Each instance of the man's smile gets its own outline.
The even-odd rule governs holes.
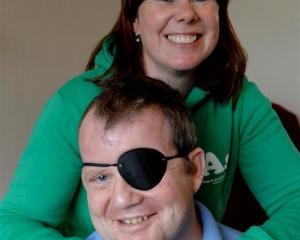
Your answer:
[[[123,224],[132,225],[136,225],[146,221],[154,215],[155,214],[152,214],[148,215],[142,215],[134,217],[126,218],[119,219],[119,222]]]

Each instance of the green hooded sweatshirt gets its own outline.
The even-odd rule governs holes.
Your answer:
[[[242,92],[234,109],[232,100],[221,105],[210,98],[205,98],[208,93],[196,87],[192,89],[187,98],[186,103],[188,107],[194,107],[194,116],[199,146],[205,150],[207,168],[202,186],[197,196],[212,212],[217,220],[221,220],[231,188],[235,171],[238,166],[246,182],[270,218],[261,226],[254,226],[242,235],[241,239],[254,240],[273,239],[282,240],[299,239],[300,232],[300,156],[281,124],[270,103],[261,93],[254,84],[248,81],[245,76]],[[104,49],[97,56],[95,69],[86,72],[68,82],[57,91],[53,95],[46,104],[34,128],[28,144],[21,158],[10,186],[0,205],[0,240],[38,240],[83,239],[91,233],[94,229],[91,223],[88,210],[85,190],[81,183],[81,170],[82,162],[80,158],[78,143],[78,129],[81,118],[88,105],[101,91],[99,87],[87,80],[91,80],[103,73],[112,64],[112,56]]]

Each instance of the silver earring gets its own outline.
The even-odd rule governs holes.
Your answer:
[[[136,38],[135,39],[137,43],[140,43],[141,41],[141,36],[138,34],[136,34]]]

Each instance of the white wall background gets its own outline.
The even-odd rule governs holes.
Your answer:
[[[116,17],[119,7],[119,0],[109,1],[105,0],[50,0],[13,0],[9,1],[0,0],[0,200],[6,190],[7,186],[22,150],[25,146],[33,124],[44,103],[55,89],[69,79],[83,70],[90,52],[99,38],[105,34],[111,27]],[[230,10],[234,25],[249,55],[249,67],[247,73],[248,77],[257,83],[270,99],[279,103],[300,116],[300,0],[232,0]]]
[[[0,17],[2,24],[0,34],[0,82],[1,86],[0,111],[0,200],[3,195],[21,153],[25,146],[33,124],[46,100],[56,88],[72,77],[83,71],[89,55],[99,39],[109,31],[117,15],[119,7],[119,0],[110,1],[106,0],[9,0],[0,0]]]
[[[298,119],[300,119],[300,0],[287,0],[283,1],[277,0],[231,0],[230,11],[233,23],[241,41],[248,53],[249,57],[247,75],[251,80],[256,82],[270,100],[277,102],[298,115]]]

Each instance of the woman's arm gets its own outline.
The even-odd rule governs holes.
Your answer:
[[[99,89],[94,84],[86,82],[83,78],[77,78],[70,82],[56,93],[54,95],[46,105],[34,129],[28,145],[23,154],[16,170],[15,175],[9,187],[8,191],[0,205],[0,238],[3,240],[10,239],[30,239],[34,240],[41,239],[45,240],[49,239],[66,239],[63,235],[74,236],[73,233],[82,237],[87,235],[93,228],[89,229],[90,223],[85,202],[79,192],[81,169],[81,160],[79,154],[77,140],[77,131],[81,116],[86,107],[95,95],[99,93]],[[78,224],[78,229],[75,228],[76,224]],[[71,239],[81,239],[77,237]]]
[[[240,133],[241,134],[239,167],[244,178],[250,189],[266,212],[270,219],[261,226],[250,228],[240,239],[278,239],[282,240],[287,239],[298,239],[300,231],[300,156],[298,151],[289,138],[280,121],[276,114],[273,110],[269,101],[252,85],[246,91],[241,102],[242,106]]]

